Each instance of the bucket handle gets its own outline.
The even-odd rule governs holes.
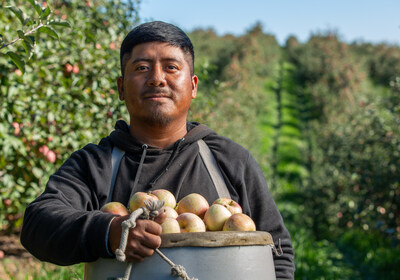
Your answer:
[[[276,244],[271,244],[269,245],[272,249],[275,255],[279,257],[283,255],[283,251],[281,247],[281,240],[279,237],[278,241],[278,245],[279,253],[278,251],[275,245]]]

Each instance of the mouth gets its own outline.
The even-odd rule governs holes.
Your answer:
[[[166,92],[148,92],[143,94],[143,99],[151,100],[158,101],[156,100],[170,99],[172,98],[171,94],[170,94]]]

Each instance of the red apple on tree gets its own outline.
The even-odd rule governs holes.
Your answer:
[[[178,213],[178,214],[187,213],[192,213],[200,217],[201,218],[203,218],[205,213],[208,209],[209,208],[209,204],[207,200],[201,195],[197,193],[192,193],[182,198],[178,203],[176,209]]]
[[[204,232],[206,231],[206,227],[203,221],[200,217],[195,214],[187,212],[188,213],[183,213],[179,215],[176,219],[178,222],[182,233],[183,232]]]
[[[228,209],[232,214],[241,213],[242,213],[242,209],[240,205],[235,201],[229,198],[223,197],[224,198],[219,198],[212,203],[214,204],[218,204],[222,205]]]
[[[223,231],[256,231],[256,227],[254,221],[247,215],[243,213],[237,213],[232,215],[232,216],[228,218],[223,227]]]
[[[214,231],[218,231],[222,230],[223,227],[228,218],[232,215],[230,211],[222,205],[218,204],[212,204],[206,212],[204,216],[204,222],[206,225],[207,230]]]
[[[109,202],[102,206],[100,210],[103,212],[122,216],[129,215],[129,211],[128,210],[122,203],[118,202]]]

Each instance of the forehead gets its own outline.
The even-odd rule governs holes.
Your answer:
[[[139,58],[151,59],[155,59],[159,58],[164,59],[164,58],[180,60],[184,60],[186,57],[185,53],[178,47],[165,42],[150,42],[146,43],[142,43],[135,46],[132,50],[130,59],[135,60]]]

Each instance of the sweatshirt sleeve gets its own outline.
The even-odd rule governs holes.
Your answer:
[[[21,235],[21,243],[29,252],[40,260],[60,265],[71,265],[76,263],[93,261],[100,257],[108,257],[105,241],[108,226],[114,215],[105,213],[98,210],[105,200],[107,195],[106,190],[108,179],[102,170],[107,167],[107,161],[92,156],[90,150],[85,148],[74,153],[60,168],[57,172],[50,177],[44,192],[35,200],[29,204],[25,212]]]
[[[249,209],[250,213],[249,214],[255,222],[257,227],[257,230],[269,232],[272,236],[275,246],[278,247],[278,240],[281,239],[281,247],[283,251],[283,256],[277,256],[274,253],[274,260],[276,275],[277,279],[294,279],[294,273],[295,269],[294,262],[294,252],[290,238],[290,235],[284,224],[282,217],[269,191],[263,174],[259,166],[250,153],[248,159],[243,175],[242,182],[244,182],[246,191],[243,199],[244,209]]]

